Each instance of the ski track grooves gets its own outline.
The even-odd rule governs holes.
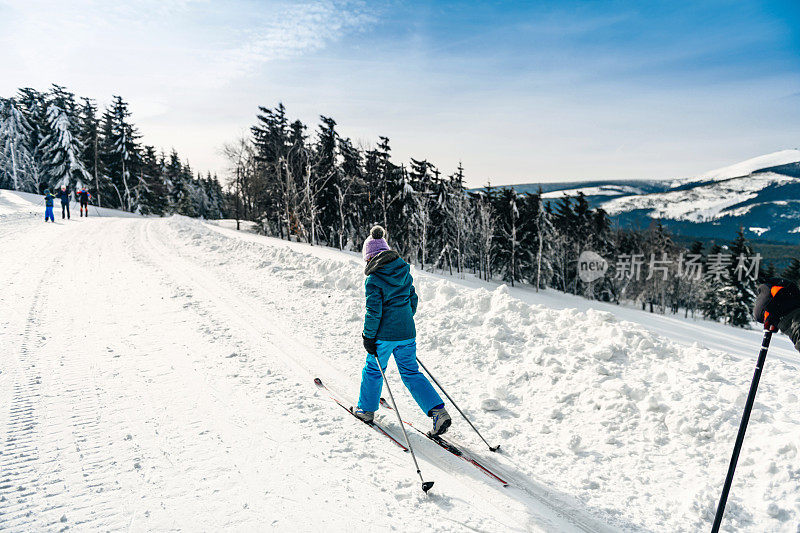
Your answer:
[[[9,405],[10,416],[8,421],[6,437],[0,462],[0,502],[11,502],[0,517],[0,527],[14,527],[20,517],[30,516],[34,512],[28,498],[40,490],[36,469],[36,463],[39,459],[39,452],[36,442],[35,432],[38,423],[34,406],[39,396],[40,377],[36,370],[36,365],[31,359],[28,346],[33,343],[33,330],[37,328],[37,317],[45,279],[43,276],[37,285],[27,317],[25,327],[19,347],[17,371],[12,388],[13,395]]]
[[[0,465],[0,500],[3,504],[3,512],[0,516],[0,528],[23,529],[31,527],[53,529],[68,529],[68,524],[88,526],[98,520],[105,525],[119,525],[107,519],[115,514],[119,502],[112,497],[107,484],[112,460],[103,448],[100,427],[98,423],[99,407],[94,380],[80,358],[69,357],[60,347],[63,343],[59,331],[51,333],[45,329],[56,311],[65,305],[63,292],[51,290],[50,283],[64,274],[72,274],[75,267],[57,259],[42,263],[51,265],[38,276],[19,345],[10,411]],[[67,508],[60,498],[67,490],[84,495]],[[16,276],[27,270],[36,270],[36,263],[22,261]],[[59,355],[51,361],[42,361],[37,357],[43,351]],[[66,479],[81,479],[83,487],[66,486]],[[66,407],[51,409],[51,400],[58,395],[59,403]],[[68,244],[63,243],[53,250],[58,258]],[[42,441],[50,445],[41,447]]]

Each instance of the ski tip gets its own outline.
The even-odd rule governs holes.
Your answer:
[[[323,384],[320,378],[316,377],[314,379],[314,383],[318,386],[323,386]]]
[[[423,482],[422,485],[422,490],[427,494],[428,491],[433,487],[434,483],[433,481],[428,481],[430,482]]]

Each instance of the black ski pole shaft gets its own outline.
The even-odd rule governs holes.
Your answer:
[[[495,452],[500,448],[500,445],[492,447],[460,408],[436,379],[430,372],[421,360],[417,356],[417,360],[420,365],[453,405],[472,428],[488,447],[490,451]]]
[[[747,399],[741,421],[723,488],[718,505],[712,529],[712,533],[718,533],[725,510],[725,507],[732,483],[739,456],[743,443],[747,427],[754,402],[760,378],[768,350],[772,334],[771,330],[765,330],[763,339]]]
[[[422,489],[426,494],[435,483],[432,481],[426,482],[423,477],[412,447],[409,441],[407,433],[389,385],[388,381],[379,361],[377,354],[372,354],[374,357],[382,376],[391,400],[392,404],[405,439],[406,445],[411,454],[416,471],[422,482]]]

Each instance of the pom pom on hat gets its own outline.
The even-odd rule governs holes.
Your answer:
[[[386,233],[384,229],[384,228],[379,225],[376,225],[370,230],[370,234],[373,239],[382,239],[384,238]]]
[[[384,251],[391,250],[385,239],[386,233],[385,229],[379,225],[375,225],[370,231],[370,235],[365,241],[362,250],[362,256],[365,261],[370,261],[375,256]]]

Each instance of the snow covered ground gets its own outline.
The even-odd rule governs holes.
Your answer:
[[[312,385],[316,375],[351,398],[356,394],[361,364],[362,264],[355,255],[258,236],[184,218],[97,217],[45,225],[31,198],[0,190],[0,272],[4,281],[0,305],[3,356],[0,376],[0,530],[48,529],[360,531],[364,530],[515,531],[695,531],[709,528],[753,368],[759,333],[657,316],[549,292],[540,293],[415,272],[421,302],[418,317],[420,357],[492,441],[502,443],[503,454],[490,453],[457,417],[451,435],[512,481],[506,488],[419,436],[410,434],[425,477],[437,485],[424,497],[407,454],[350,417]],[[768,359],[724,523],[730,531],[796,531],[800,519],[798,437],[800,430],[798,361],[783,339],[776,339],[776,356]],[[426,425],[390,363],[390,380],[404,418]],[[400,432],[390,413],[378,414],[392,432]]]

